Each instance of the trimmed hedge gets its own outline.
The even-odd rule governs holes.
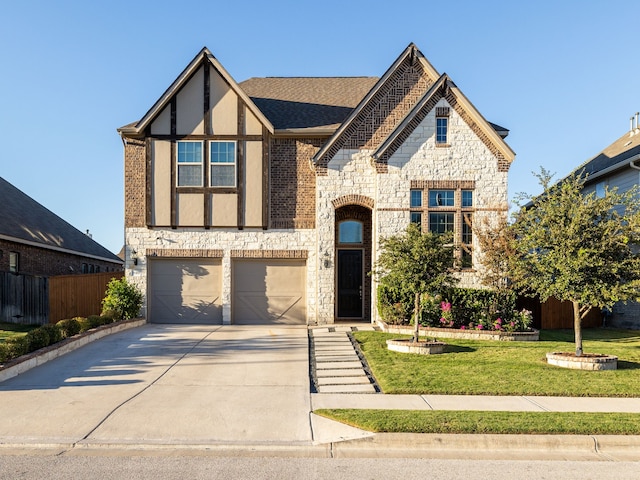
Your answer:
[[[87,318],[81,317],[77,317],[60,321],[55,324],[47,324],[30,331],[26,335],[10,338],[5,341],[0,343],[0,364],[4,363],[24,355],[57,343],[67,338],[72,337],[86,331],[114,322],[113,316],[100,316],[94,315]]]

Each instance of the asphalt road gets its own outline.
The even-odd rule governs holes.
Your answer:
[[[0,455],[0,479],[23,480],[32,479],[65,480],[117,479],[136,480],[158,479],[169,480],[259,479],[298,480],[330,479],[334,480],[373,479],[396,480],[447,480],[454,479],[477,480],[538,480],[542,479],[583,480],[637,480],[640,475],[640,462],[574,461],[516,461],[421,459],[374,459],[264,458],[192,456],[133,457],[125,456],[78,456]]]

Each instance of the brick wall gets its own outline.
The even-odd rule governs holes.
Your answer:
[[[124,183],[125,205],[125,227],[142,227],[146,225],[146,153],[144,141],[131,139],[126,139],[126,143],[124,151]]]
[[[19,265],[18,272],[23,274],[49,276],[59,275],[78,274],[82,273],[83,263],[94,266],[94,272],[96,267],[99,267],[101,272],[122,270],[122,266],[118,264],[56,251],[17,243],[0,240],[0,271],[9,271],[9,252],[19,252]]]
[[[326,141],[326,139],[273,139],[271,145],[270,168],[270,228],[315,228],[315,196],[316,188],[315,175],[310,166],[311,159],[319,149]]]

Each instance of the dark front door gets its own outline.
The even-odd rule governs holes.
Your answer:
[[[342,249],[337,252],[338,273],[337,286],[337,297],[338,301],[337,318],[362,318],[363,312],[363,251],[358,249]]]

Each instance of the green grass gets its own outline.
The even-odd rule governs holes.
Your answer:
[[[455,394],[478,395],[524,395],[640,397],[640,331],[605,329],[585,329],[583,333],[585,353],[604,353],[618,356],[618,371],[587,371],[571,370],[547,365],[545,355],[549,351],[574,351],[573,332],[565,330],[541,331],[540,342],[509,342],[444,339],[448,346],[442,355],[419,355],[398,353],[387,350],[385,340],[399,335],[376,332],[354,332],[354,336],[358,342],[383,392],[389,394]]]
[[[0,323],[0,342],[2,342],[9,338],[24,335],[28,332],[40,326],[38,325],[26,325],[7,323]]]
[[[475,411],[435,411],[367,410],[338,409],[334,410],[318,410],[313,413],[365,430],[377,432],[459,434],[569,434],[592,435],[640,435],[640,414],[607,413],[539,412],[497,412]]]

